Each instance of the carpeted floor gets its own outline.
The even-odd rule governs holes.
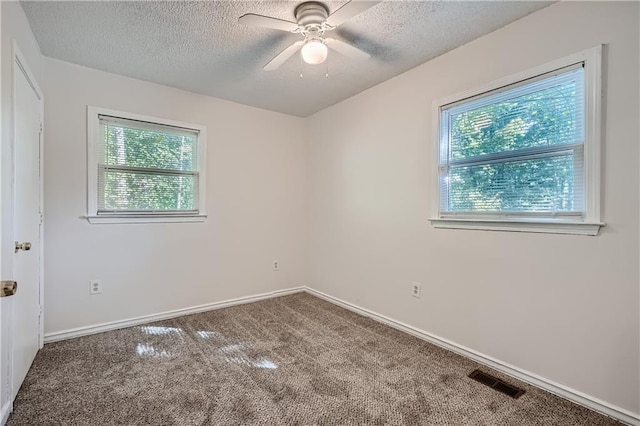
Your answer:
[[[527,390],[520,399],[513,399],[468,378],[467,374],[480,366],[474,362],[307,294],[297,294],[275,299],[49,344],[39,353],[17,397],[8,425],[350,425],[576,425],[620,425],[611,419],[485,368],[480,368]]]

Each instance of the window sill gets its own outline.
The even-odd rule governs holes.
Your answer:
[[[116,215],[84,216],[90,224],[122,224],[145,223],[183,223],[204,222],[208,215],[127,215],[121,214],[123,215]]]
[[[556,222],[540,220],[501,220],[481,219],[439,218],[431,218],[430,221],[433,227],[437,228],[500,231],[543,233],[586,235],[593,236],[597,235],[604,223],[566,222]]]

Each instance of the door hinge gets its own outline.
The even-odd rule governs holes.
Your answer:
[[[40,122],[40,133],[43,133],[43,124],[44,123]]]

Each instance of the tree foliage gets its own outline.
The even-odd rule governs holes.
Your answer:
[[[196,157],[196,136],[176,134],[112,125],[107,125],[106,132],[104,163],[108,167],[104,172],[104,210],[124,210],[135,211],[194,210],[194,197],[197,181],[196,174],[180,173],[195,171]]]
[[[582,134],[581,108],[578,107],[576,81],[571,81],[551,87],[481,106],[471,110],[452,111],[450,118],[449,158],[452,162],[445,177],[448,194],[448,211],[468,212],[483,211],[518,212],[567,212],[581,209],[581,200],[576,195],[574,176],[581,164],[581,149],[566,146],[581,142]]]

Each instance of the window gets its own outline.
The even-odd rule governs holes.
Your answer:
[[[204,220],[204,193],[205,127],[92,107],[88,107],[89,151],[88,159],[89,193],[88,220],[93,223],[126,222],[179,222]]]
[[[596,48],[493,85],[487,89],[437,102],[438,140],[437,216],[431,220],[435,227],[507,230],[539,232],[597,234],[600,226],[599,144],[600,48]]]

